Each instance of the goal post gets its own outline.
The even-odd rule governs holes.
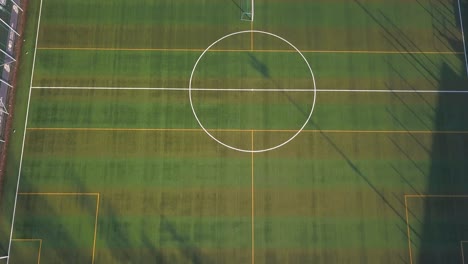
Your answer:
[[[246,21],[253,21],[254,19],[254,0],[240,0],[241,18],[241,20]]]

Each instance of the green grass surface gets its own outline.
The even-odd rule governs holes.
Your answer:
[[[240,21],[240,11],[235,1],[122,1],[43,0],[43,5],[30,103],[28,97],[32,59],[40,1],[30,1],[25,45],[20,71],[14,127],[1,203],[0,242],[1,255],[8,250],[9,233],[21,153],[25,110],[29,109],[13,238],[34,240],[13,240],[10,263],[37,263],[40,254],[41,263],[417,263],[459,263],[461,259],[461,241],[468,240],[466,220],[468,137],[467,93],[400,93],[387,90],[464,91],[468,85],[456,1],[419,1],[256,1],[255,23]],[[318,90],[313,116],[299,135],[285,146],[265,153],[243,153],[226,148],[207,136],[193,116],[187,89],[194,64],[205,48],[226,34],[251,28],[270,32],[285,38],[300,49],[313,69]],[[304,61],[291,47],[271,36],[247,33],[229,38],[217,44],[199,61],[191,87],[213,89],[209,91],[192,91],[193,106],[200,120],[213,136],[231,146],[246,150],[271,148],[289,139],[307,120],[314,96],[311,91],[294,92],[290,89],[312,89],[312,79]],[[409,197],[408,194],[445,195],[441,197]],[[356,92],[352,90],[386,90],[382,93]],[[285,89],[281,91],[247,91],[250,89]],[[215,89],[246,89],[240,92],[220,91]],[[72,87],[77,89],[52,88],[57,86]]]

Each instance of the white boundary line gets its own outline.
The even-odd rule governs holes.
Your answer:
[[[30,84],[26,114],[23,137],[22,147],[21,151],[19,168],[18,175],[16,190],[12,219],[10,235],[10,239],[8,249],[8,257],[10,254],[13,235],[14,226],[16,210],[18,194],[21,175],[22,164],[26,137],[28,120],[30,103],[31,99],[32,89],[34,76],[34,72],[36,59],[37,50],[39,34],[41,19],[43,0],[40,1],[39,14],[37,28],[35,44],[34,51],[32,66]],[[7,258],[7,264],[9,264],[9,258]]]
[[[457,93],[461,94],[468,93],[468,90],[382,90],[360,89],[316,89],[317,92],[340,92],[363,93]],[[165,91],[163,90],[172,91],[188,91],[189,88],[149,87],[84,87],[44,86],[35,86],[31,89],[51,89],[64,90],[156,90]],[[224,89],[212,88],[192,88],[191,91],[216,91],[249,92],[253,91],[258,92],[313,92],[312,89],[247,89],[232,89],[228,88]]]
[[[466,47],[464,32],[463,22],[462,18],[461,5],[460,0],[458,0],[458,7],[460,23],[462,37],[464,52],[465,59],[465,63],[467,74],[467,78],[468,76],[468,59]]]

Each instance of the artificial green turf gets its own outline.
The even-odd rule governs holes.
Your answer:
[[[189,78],[195,63],[201,52],[189,52],[173,51],[169,52],[151,51],[88,51],[38,50],[37,75],[34,80],[34,86],[102,86],[125,87],[162,87],[187,88],[189,84]],[[409,89],[432,90],[437,89],[442,65],[447,64],[459,74],[464,74],[464,65],[460,63],[460,55],[428,54],[420,55],[388,54],[321,54],[305,53],[316,76],[318,89]],[[228,59],[231,55],[220,52],[208,63],[201,62],[197,70],[209,72],[211,78],[228,78],[232,74],[238,73],[240,69],[246,69],[242,72],[252,78],[258,77],[259,73],[255,69],[249,70],[249,60],[233,61]],[[268,60],[263,62],[268,69],[280,66],[300,70],[299,76],[309,79],[305,72],[306,66],[301,60],[287,61],[287,59],[295,55],[279,53],[263,54]],[[449,90],[462,89],[463,82],[447,82],[444,86]],[[272,79],[282,77],[271,74]],[[204,81],[209,84],[209,79]]]
[[[261,1],[256,1],[257,14],[252,27],[282,35],[303,50],[317,77],[317,88],[332,91],[318,93],[316,110],[305,131],[284,147],[262,154],[239,153],[221,146],[205,134],[194,119],[188,100],[188,91],[33,89],[20,188],[24,192],[99,192],[101,200],[97,226],[96,263],[250,263],[254,244],[256,263],[409,263],[407,218],[413,240],[413,263],[426,263],[432,257],[440,263],[460,259],[458,244],[464,237],[463,206],[450,199],[441,203],[405,201],[405,193],[466,194],[466,158],[467,126],[466,95],[457,94],[371,93],[332,92],[339,89],[463,90],[466,86],[456,11],[449,1],[332,1]],[[250,23],[239,21],[240,12],[233,1],[195,3],[191,1],[71,1],[45,0],[33,86],[54,86],[187,88],[191,70],[201,51],[218,38],[235,31],[250,29]],[[278,96],[244,92],[198,92],[194,93],[194,102],[204,123],[211,129],[241,129],[246,131],[210,131],[216,136],[236,147],[260,149],[274,146],[291,136],[291,132],[249,131],[253,129],[296,129],[306,117],[311,101],[308,93],[286,93]],[[218,88],[310,88],[310,77],[299,56],[282,43],[254,33],[254,48],[264,52],[250,51],[250,38],[249,34],[219,44],[216,49],[241,49],[246,51],[212,51],[201,61],[194,80],[195,87]],[[20,198],[14,237],[44,238],[42,260],[46,263],[90,263],[92,244],[90,240],[96,209],[93,198]],[[141,48],[154,50],[82,50],[78,48]],[[323,53],[319,51],[385,51],[381,53]],[[444,51],[444,54],[407,54],[406,51]],[[31,247],[14,244],[19,256]],[[254,242],[252,238],[252,201],[254,206]],[[17,176],[15,169],[8,172],[9,180]],[[19,94],[19,104],[24,106],[25,94]],[[15,192],[11,182],[6,182],[9,193]],[[11,207],[11,194],[3,203]],[[12,145],[12,151],[19,151],[19,145]],[[192,50],[162,51],[175,48]],[[452,35],[450,39],[438,31]],[[17,161],[8,165],[17,168]],[[459,133],[429,133],[450,131]]]
[[[36,240],[32,241],[13,241],[14,244],[15,242],[15,247],[12,249],[10,261],[12,263],[35,263],[39,262],[39,252],[40,250],[42,254],[42,250],[40,248],[40,244],[39,240]],[[6,259],[5,262],[3,263],[6,263]]]
[[[256,2],[256,9],[263,12],[256,12],[255,23],[255,28],[279,34],[296,44],[302,50],[340,50],[403,51],[407,50],[412,51],[463,51],[462,45],[452,46],[451,38],[461,40],[461,36],[457,21],[457,17],[453,15],[457,10],[454,1],[421,1],[415,2],[399,1],[366,1],[362,0],[350,1],[300,1],[293,4],[283,1],[273,1],[261,0]],[[446,34],[441,37],[436,34],[438,30]],[[264,47],[269,45],[265,42]],[[290,18],[293,13],[294,18]]]
[[[50,0],[45,2],[44,22],[41,28],[41,47],[47,46],[112,47],[147,48],[152,45],[161,48],[197,48],[205,47],[212,42],[211,36],[223,36],[227,30],[232,32],[249,29],[249,24],[240,22],[240,11],[233,2],[227,1],[221,4],[215,1],[207,1],[202,4],[187,0],[174,2],[170,1],[147,1],[139,2],[118,0],[110,2],[88,2],[84,4],[80,1],[62,1]],[[72,32],[69,26],[73,27]]]

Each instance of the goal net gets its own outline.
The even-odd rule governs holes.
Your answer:
[[[254,19],[254,0],[240,0],[241,18],[241,20],[248,21],[253,21]]]

